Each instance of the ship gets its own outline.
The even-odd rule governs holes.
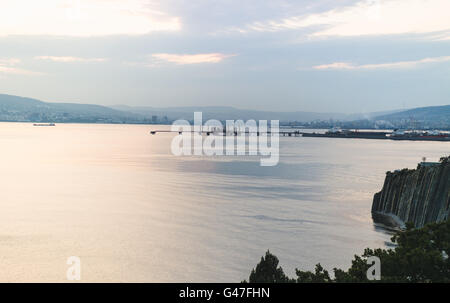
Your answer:
[[[55,124],[53,123],[37,123],[33,124],[33,126],[55,126]]]
[[[437,131],[418,131],[414,130],[408,131],[396,130],[391,134],[389,135],[389,139],[394,140],[400,140],[423,141],[450,141],[450,133],[448,133]]]
[[[334,128],[324,133],[302,133],[302,137],[313,137],[336,138],[345,138],[368,139],[383,139],[398,140],[421,141],[450,141],[450,133],[446,132],[436,131],[438,130],[430,131],[404,130],[384,131],[370,131],[366,130],[362,131],[358,130],[349,130],[347,129],[343,130],[339,128]]]
[[[349,130],[343,130],[339,128],[334,128],[324,133],[302,133],[302,137],[315,137],[338,138],[348,138],[371,139],[387,139],[389,134],[393,132],[385,131],[371,131]]]

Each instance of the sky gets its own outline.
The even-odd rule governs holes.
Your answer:
[[[302,111],[356,113],[450,104],[450,1],[442,0],[186,0],[0,0],[0,93],[30,97],[52,102],[68,102],[98,104],[163,107],[186,106],[231,106],[239,108],[278,111]]]

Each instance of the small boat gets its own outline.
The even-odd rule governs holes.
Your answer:
[[[37,123],[33,124],[33,126],[55,126],[55,124],[53,123]]]

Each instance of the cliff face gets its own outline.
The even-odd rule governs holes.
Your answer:
[[[396,222],[399,226],[403,222],[411,222],[417,227],[421,227],[427,223],[444,221],[449,218],[450,196],[450,157],[436,164],[419,164],[418,168],[413,170],[404,169],[404,170],[387,173],[383,188],[380,192],[375,194],[372,207],[372,212],[375,219],[382,217],[388,217],[390,222]]]

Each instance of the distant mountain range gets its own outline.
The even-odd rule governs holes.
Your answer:
[[[0,121],[25,122],[57,122],[61,123],[68,122],[93,123],[143,123],[150,122],[144,116],[134,113],[116,110],[108,107],[96,105],[67,103],[52,103],[40,101],[35,99],[19,97],[10,95],[0,94]]]
[[[299,111],[287,112],[276,112],[253,110],[238,109],[233,107],[207,107],[203,106],[193,107],[169,107],[165,108],[143,107],[134,107],[123,105],[117,105],[111,107],[118,110],[130,112],[138,114],[165,116],[170,120],[184,119],[185,120],[193,120],[193,112],[202,112],[203,120],[216,119],[222,121],[229,119],[234,120],[241,119],[245,121],[250,119],[259,120],[279,120],[283,122],[310,122],[316,120],[331,120],[350,121],[360,119],[368,119],[373,118],[378,115],[383,115],[392,113],[397,111],[357,114],[327,113],[303,112]]]
[[[120,123],[143,124],[167,123],[178,119],[193,120],[193,113],[199,111],[203,113],[203,122],[210,119],[225,120],[229,119],[234,120],[279,120],[284,123],[302,124],[312,127],[326,127],[338,124],[343,127],[366,128],[376,128],[381,127],[394,128],[435,128],[450,129],[450,105],[418,108],[405,110],[355,114],[303,112],[275,112],[238,109],[231,107],[169,107],[165,108],[143,107],[135,107],[120,105],[108,107],[97,105],[69,103],[51,103],[29,98],[0,94],[0,121],[21,122],[45,122],[68,123]]]
[[[380,115],[374,118],[380,121],[384,120],[399,126],[400,127],[405,128],[409,125],[410,128],[414,128],[418,126],[425,126],[425,128],[442,128],[445,124],[446,128],[450,127],[450,105],[446,105],[444,106],[437,106],[425,107],[417,108],[385,115]]]

